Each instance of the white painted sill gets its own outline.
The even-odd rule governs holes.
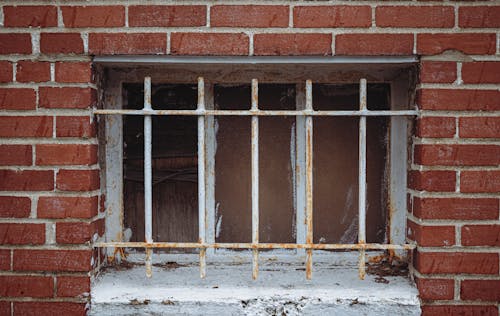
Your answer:
[[[271,315],[420,315],[420,304],[416,287],[407,276],[385,276],[381,279],[378,275],[367,274],[365,280],[359,280],[357,266],[357,253],[323,253],[319,251],[314,253],[313,279],[309,281],[305,280],[304,256],[275,252],[271,254],[261,253],[259,276],[257,280],[252,280],[251,253],[236,253],[207,256],[207,274],[205,279],[199,279],[198,255],[154,255],[153,277],[149,279],[145,277],[144,255],[134,254],[129,256],[128,261],[135,263],[127,268],[108,268],[95,279],[92,286],[90,315]]]

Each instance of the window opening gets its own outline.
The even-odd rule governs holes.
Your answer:
[[[384,213],[382,185],[375,186],[365,179],[372,177],[377,181],[386,181],[387,141],[376,137],[387,137],[390,118],[416,115],[414,110],[392,110],[389,104],[388,88],[383,85],[375,85],[367,89],[366,79],[361,79],[359,85],[340,85],[342,98],[333,99],[329,93],[337,88],[324,84],[313,85],[311,79],[302,84],[261,84],[255,79],[248,85],[215,85],[207,93],[204,79],[200,77],[197,85],[181,84],[151,85],[151,79],[145,77],[143,105],[137,97],[140,86],[131,84],[123,86],[130,94],[124,109],[108,109],[94,110],[98,115],[122,115],[125,123],[123,149],[125,189],[125,221],[137,224],[131,241],[99,242],[95,247],[133,247],[146,249],[146,275],[151,276],[152,248],[174,249],[187,248],[200,252],[200,276],[205,277],[207,249],[253,249],[253,279],[258,277],[258,252],[268,249],[304,249],[306,253],[306,278],[311,279],[313,250],[359,250],[359,276],[363,279],[365,271],[365,251],[374,249],[405,250],[412,249],[414,245],[386,243]],[[353,169],[351,165],[357,163],[357,172],[345,176],[349,182],[366,184],[346,188],[338,194],[344,196],[344,205],[357,201],[357,207],[349,206],[347,218],[358,217],[357,226],[351,221],[341,236],[328,230],[326,223],[339,220],[340,215],[321,205],[342,203],[321,200],[324,196],[331,200],[328,186],[322,183],[339,177],[338,172],[334,177],[327,166],[333,162],[339,164],[330,170]],[[351,161],[344,161],[327,154],[334,153],[339,147],[347,151]],[[162,221],[174,223],[175,227],[162,232]],[[367,109],[367,92],[369,98],[373,98],[377,107]],[[335,137],[341,129],[350,136],[348,140]],[[207,195],[215,196],[216,205],[207,205]],[[377,221],[367,232],[366,217]],[[144,208],[143,223],[135,210]],[[137,155],[143,138],[143,155]],[[141,165],[143,173],[143,192],[141,197]],[[367,213],[371,206],[382,211]],[[239,184],[234,184],[234,174],[238,175]],[[175,205],[175,198],[187,200]],[[367,199],[376,203],[367,206]],[[328,140],[324,134],[335,135]],[[217,148],[210,148],[216,140]]]

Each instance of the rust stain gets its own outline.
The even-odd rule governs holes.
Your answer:
[[[308,243],[304,244],[286,243],[258,243],[254,244],[250,243],[206,243],[202,244],[198,243],[191,243],[187,242],[183,243],[167,242],[156,242],[152,243],[138,242],[105,242],[101,243],[96,243],[92,246],[97,247],[119,247],[142,248],[150,249],[157,248],[209,248],[232,249],[304,249],[327,250],[341,249],[354,250],[383,250],[388,249],[411,250],[415,248],[415,244],[401,244],[403,245],[370,243],[364,244],[318,244]]]

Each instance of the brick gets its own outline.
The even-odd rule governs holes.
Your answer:
[[[500,6],[472,6],[470,7],[459,7],[459,19],[458,23],[460,27],[479,28],[500,28]]]
[[[428,247],[442,247],[451,246],[455,244],[455,226],[423,226],[408,220],[407,223],[408,237],[415,241],[419,246]]]
[[[166,34],[160,33],[118,33],[114,34],[100,33],[91,33],[89,36],[89,53],[97,55],[129,54],[166,54]]]
[[[0,54],[31,54],[32,50],[31,35],[24,33],[2,33],[0,36]]]
[[[67,222],[57,223],[56,230],[56,239],[57,243],[62,244],[81,244],[86,243],[92,241],[95,234],[102,235],[104,231],[104,224],[103,220],[101,220],[91,223],[71,222]]]
[[[424,219],[437,219],[460,220],[494,220],[498,219],[499,213],[499,203],[498,199],[490,198],[414,198],[413,203],[413,212],[416,217]]]
[[[171,54],[176,55],[198,55],[202,56],[207,55],[248,55],[249,49],[249,40],[248,36],[242,33],[173,33],[171,36]]]
[[[463,138],[500,138],[500,117],[463,117],[459,119],[459,136]]]
[[[13,79],[13,67],[11,62],[7,61],[0,61],[0,82],[3,83],[11,82]]]
[[[43,82],[50,81],[50,62],[20,61],[17,64],[16,77],[16,81],[21,82]]]
[[[457,67],[455,62],[445,62],[429,61],[425,61],[420,64],[421,67],[420,72],[420,81],[423,83],[452,83],[456,80],[457,74]]]
[[[55,62],[55,79],[57,82],[68,83],[88,83],[93,81],[92,77],[91,66],[91,62]]]
[[[47,297],[52,297],[54,290],[54,283],[52,277],[38,276],[26,276],[6,275],[2,275],[0,278],[0,296],[5,297],[34,297],[38,298]]]
[[[282,5],[217,5],[211,7],[210,16],[210,27],[256,27],[260,28],[275,27],[288,27],[289,23],[289,7]]]
[[[62,116],[56,118],[56,137],[81,137],[88,138],[96,136],[96,127],[95,120],[91,122],[89,116]]]
[[[69,28],[90,27],[116,27],[125,26],[125,8],[122,6],[62,6],[61,8],[65,27]]]
[[[0,110],[32,110],[36,108],[36,95],[35,90],[27,88],[0,88]]]
[[[40,218],[62,219],[67,218],[90,218],[97,215],[98,199],[97,197],[40,197],[38,201],[37,214],[39,219]]]
[[[11,307],[11,303],[8,301],[0,301],[0,315],[4,315],[8,316],[12,314]]]
[[[419,297],[423,300],[452,300],[454,297],[454,279],[430,279],[416,278],[416,284],[419,291]]]
[[[23,249],[15,249],[13,259],[14,257],[13,265],[14,271],[61,271],[84,272],[90,271],[91,267],[92,250],[45,250]]]
[[[413,52],[413,34],[340,34],[335,37],[336,42],[335,47],[335,54],[338,55],[411,55]]]
[[[331,55],[331,36],[328,34],[256,34],[254,37],[254,54],[257,55]]]
[[[440,54],[448,50],[455,50],[460,51],[466,54],[495,54],[496,50],[496,34],[476,33],[453,33],[451,34],[417,34],[417,53],[424,55],[433,55]]]
[[[456,130],[455,118],[451,117],[422,117],[417,120],[416,130],[416,134],[418,137],[429,138],[450,138],[454,137]]]
[[[461,299],[466,300],[476,300],[483,301],[500,302],[500,280],[463,280],[461,283]]]
[[[467,225],[462,227],[461,237],[462,245],[467,246],[483,246],[500,247],[500,225]]]
[[[470,111],[485,110],[496,111],[500,110],[500,91],[494,90],[486,90],[462,89],[458,90],[454,89],[419,89],[418,102],[420,109],[427,110],[463,110]]]
[[[97,163],[97,145],[64,144],[45,144],[36,146],[36,165],[92,165]]]
[[[370,6],[331,6],[300,6],[294,7],[293,16],[294,27],[305,28],[340,27],[370,27],[372,23],[372,14]]]
[[[464,83],[500,83],[500,62],[490,61],[486,61],[482,62],[468,62],[462,64],[462,78]]]
[[[206,26],[206,6],[198,5],[149,5],[145,6],[129,6],[128,16],[129,22],[129,26],[133,27],[138,26],[147,26],[151,27],[155,26],[162,27],[179,27],[202,26]]]
[[[454,192],[456,183],[456,171],[411,171],[409,174],[409,182],[408,186],[413,189],[421,191],[440,192]]]
[[[31,199],[27,197],[18,197],[0,196],[0,217],[4,218],[8,217],[19,218],[24,218],[30,216],[31,206]]]
[[[86,191],[95,190],[99,188],[99,170],[61,170],[57,173],[56,184],[56,188],[60,190],[67,191]]]
[[[376,9],[376,25],[380,27],[411,27],[415,28],[419,27],[440,28],[448,28],[453,27],[455,22],[454,13],[454,8],[451,6],[378,6]]]
[[[497,166],[500,162],[500,146],[494,145],[415,145],[414,160],[415,164],[426,165],[462,166]]]
[[[10,170],[0,170],[0,191],[52,191],[54,188],[54,176],[53,171],[47,170],[26,170],[22,171]]]
[[[494,170],[490,171],[462,171],[460,179],[460,191],[464,193],[493,193],[500,192],[500,170]]]
[[[422,316],[436,316],[451,315],[484,316],[498,316],[498,310],[496,306],[462,305],[430,305],[426,306],[422,306]]]
[[[83,41],[79,33],[41,33],[40,40],[40,49],[42,53],[53,54],[81,54],[84,52]]]
[[[417,252],[416,261],[416,268],[420,273],[429,274],[444,274],[448,273],[453,274],[459,273],[472,274],[489,274],[493,275],[498,274],[499,263],[498,253],[474,253],[452,252]]]
[[[11,270],[11,250],[7,249],[0,249],[0,271],[2,271]],[[2,314],[0,312],[0,314],[1,316]],[[1,311],[1,307],[0,310]]]
[[[91,88],[63,87],[41,87],[39,90],[39,106],[45,108],[71,108],[82,109],[92,107],[96,101],[96,91]]]
[[[57,26],[57,10],[55,6],[3,6],[4,16],[4,27],[52,27]]]
[[[87,297],[90,292],[90,277],[86,276],[78,277],[80,276],[57,276],[57,297]]]
[[[0,116],[0,137],[52,137],[53,121],[53,117],[43,116]]]
[[[38,302],[35,301],[31,302],[14,302],[14,315],[31,315],[44,316],[63,315],[82,316],[86,315],[86,303],[57,302]]]
[[[45,224],[9,223],[0,223],[0,244],[9,245],[25,245],[32,244],[30,245],[45,244]]]
[[[32,149],[31,145],[0,145],[0,165],[32,165]]]

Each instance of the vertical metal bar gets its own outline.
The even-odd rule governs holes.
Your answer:
[[[144,190],[145,224],[145,239],[146,243],[153,243],[152,234],[152,123],[150,115],[145,114],[144,117]],[[145,77],[144,82],[144,110],[147,111],[152,109],[151,102],[151,77]],[[152,248],[146,248],[146,273],[147,277],[151,277],[152,273]]]
[[[206,211],[205,218],[205,230],[206,234],[205,241],[207,243],[215,243],[216,227],[215,195],[215,164],[216,142],[216,121],[214,116],[205,116],[205,202]],[[213,92],[214,84],[205,82],[205,109],[210,110],[214,110],[214,96]],[[215,248],[209,248],[205,250],[207,255],[215,254]]]
[[[206,235],[206,225],[205,180],[205,118],[202,112],[198,116],[198,129],[197,133],[198,137],[197,142],[198,140],[198,209],[199,239],[199,243],[204,244]],[[198,80],[198,99],[197,110],[201,112],[205,111],[205,93],[204,80],[201,76]],[[205,279],[206,273],[206,248],[200,248],[200,277]]]
[[[361,114],[359,124],[359,181],[358,179],[359,184],[358,217],[358,244],[366,244],[366,192],[367,188],[366,179],[366,116],[362,115]],[[367,96],[366,79],[361,79],[360,82],[359,94],[360,110],[365,112],[367,109]],[[365,274],[365,250],[361,249],[359,256],[359,278],[364,280]]]
[[[306,231],[306,244],[313,244],[313,123],[312,116],[306,116]],[[312,84],[311,80],[306,80],[306,111],[312,111]],[[312,249],[308,248],[306,252],[306,277],[309,281],[312,276]]]
[[[251,189],[252,197],[252,244],[259,244],[259,124],[258,117],[254,115],[251,120],[251,163],[252,185]],[[258,83],[257,79],[252,79],[252,85],[251,110],[258,111]],[[255,281],[258,275],[258,249],[253,249],[253,254],[252,264],[253,266],[252,277]]]

